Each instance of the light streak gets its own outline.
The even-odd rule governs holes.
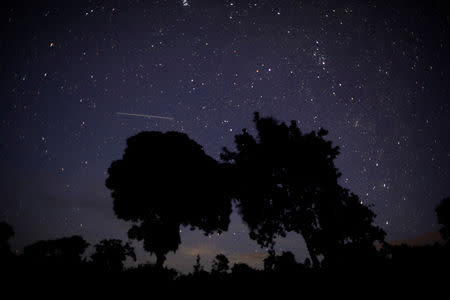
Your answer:
[[[116,114],[120,115],[133,116],[137,117],[154,118],[161,119],[174,120],[174,118],[173,117],[159,116],[154,115],[140,114],[129,113],[121,112],[117,112]]]

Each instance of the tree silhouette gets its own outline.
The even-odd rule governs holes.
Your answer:
[[[229,261],[227,257],[223,254],[218,254],[213,261],[212,268],[212,272],[221,274],[226,273],[228,272],[229,268]]]
[[[85,250],[90,245],[80,236],[75,235],[70,237],[64,237],[59,239],[39,241],[24,248],[24,257],[29,264],[38,266],[56,268],[71,268],[80,266],[82,262],[82,256]]]
[[[283,251],[281,255],[277,257],[276,262],[274,266],[274,270],[277,272],[282,272],[287,273],[291,272],[291,273],[296,270],[297,263],[295,259],[295,257],[292,252],[288,251],[287,252]]]
[[[258,134],[256,139],[244,129],[241,135],[235,135],[236,153],[224,148],[221,158],[228,163],[234,178],[232,184],[239,211],[250,230],[250,237],[258,242],[263,247],[273,248],[276,236],[285,236],[287,232],[300,233],[303,237],[314,266],[318,268],[320,254],[330,264],[334,260],[333,254],[348,248],[352,245],[359,245],[358,248],[368,247],[372,251],[376,251],[373,243],[384,239],[385,232],[373,225],[375,214],[358,200],[357,196],[339,186],[338,181],[340,174],[334,164],[334,160],[339,153],[338,147],[333,147],[331,142],[324,139],[327,131],[322,129],[317,133],[302,134],[294,121],[288,126],[272,118],[260,118],[259,114],[255,112],[254,121]]]
[[[439,224],[443,226],[440,230],[441,235],[444,240],[449,240],[450,236],[450,197],[447,197],[442,200],[435,210],[438,220]]]
[[[106,186],[112,190],[111,194],[114,201],[114,213],[120,218],[133,224],[127,235],[132,239],[143,240],[144,244],[144,249],[156,255],[158,266],[162,266],[169,251],[176,251],[180,243],[180,225],[201,229],[207,234],[227,230],[230,221],[229,216],[231,212],[231,201],[224,184],[225,170],[217,161],[205,154],[202,147],[183,133],[175,132],[168,132],[164,133],[154,131],[140,133],[127,139],[127,147],[122,159],[113,162],[108,170],[109,176],[106,180]]]
[[[194,271],[194,274],[198,274],[204,271],[204,269],[202,265],[201,264],[200,259],[200,255],[197,255],[196,258],[196,262],[193,267]]]
[[[123,265],[125,260],[129,257],[136,261],[136,256],[133,247],[128,243],[122,244],[122,241],[117,239],[105,239],[101,241],[95,247],[95,252],[91,256],[93,264],[103,270],[111,272],[119,272],[123,270]]]

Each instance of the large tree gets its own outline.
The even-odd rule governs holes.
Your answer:
[[[114,201],[114,212],[121,219],[131,222],[132,226],[128,233],[130,238],[144,241],[144,249],[156,255],[158,266],[162,266],[169,251],[176,251],[180,243],[180,226],[188,226],[202,230],[207,234],[227,230],[230,221],[229,216],[231,212],[231,201],[227,193],[223,179],[225,175],[224,170],[218,162],[206,154],[201,146],[189,138],[186,134],[177,132],[159,132],[154,131],[140,133],[127,139],[127,146],[122,159],[113,162],[108,170],[109,176],[106,180],[106,186],[112,190],[111,194]]]
[[[373,225],[375,214],[359,201],[358,197],[338,185],[340,174],[334,164],[334,160],[339,153],[338,147],[333,147],[331,142],[323,138],[328,132],[322,129],[317,133],[302,134],[294,121],[288,126],[272,118],[262,118],[255,112],[254,121],[258,136],[254,137],[245,130],[235,137],[236,151],[231,151],[225,148],[221,156],[223,160],[230,163],[233,174],[233,191],[240,213],[250,230],[250,237],[258,242],[263,247],[273,248],[276,236],[285,236],[287,232],[300,233],[304,239],[314,266],[320,266],[319,257],[323,256],[325,260],[332,261],[336,253],[353,245],[359,249],[367,247],[375,251],[374,242],[383,240],[385,232]]]

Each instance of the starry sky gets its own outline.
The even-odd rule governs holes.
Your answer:
[[[127,238],[128,223],[115,218],[109,190],[104,185],[109,164],[123,155],[126,138],[145,130],[182,131],[203,146],[207,154],[217,159],[223,146],[233,149],[233,137],[244,128],[255,134],[252,121],[254,110],[286,122],[296,120],[304,133],[324,127],[329,131],[328,138],[342,149],[336,163],[342,174],[340,182],[358,195],[364,203],[372,203],[377,216],[376,223],[385,230],[389,241],[413,239],[438,230],[434,209],[441,199],[450,195],[450,57],[450,13],[444,1],[335,1],[266,0],[242,1],[186,0],[146,1],[142,0],[114,1],[43,1],[3,1],[1,10],[0,71],[0,135],[0,218],[12,225],[17,233],[10,243],[19,254],[24,246],[38,240],[80,234],[92,245],[104,238]],[[233,213],[229,231],[219,236],[208,236],[182,228],[182,244],[177,253],[169,255],[167,265],[189,273],[199,253],[206,268],[217,253],[224,253],[234,262],[245,262],[260,268],[266,252],[248,238],[248,231],[237,214]],[[277,244],[276,251],[291,250],[301,262],[307,255],[302,238],[289,234]],[[155,260],[144,252],[140,243],[134,242],[140,262]],[[166,119],[124,115],[117,112],[160,116]]]

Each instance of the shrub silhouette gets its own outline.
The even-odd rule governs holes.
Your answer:
[[[242,133],[235,136],[236,152],[224,148],[221,158],[229,163],[228,167],[233,175],[233,195],[236,199],[240,214],[250,230],[250,237],[258,242],[263,247],[273,248],[275,238],[279,236],[284,237],[287,232],[296,232],[303,236],[314,267],[320,266],[319,256],[323,256],[325,265],[332,265],[344,250],[351,248],[372,254],[376,252],[374,241],[384,241],[385,232],[373,225],[375,214],[366,206],[361,203],[356,195],[339,186],[338,181],[340,174],[334,164],[334,160],[339,153],[338,147],[333,147],[331,142],[323,138],[328,132],[322,129],[317,133],[302,134],[294,121],[288,126],[272,118],[262,118],[255,112],[254,121],[258,134],[256,139],[244,129]]]
[[[117,239],[105,239],[101,241],[95,247],[95,252],[91,256],[92,263],[98,268],[105,271],[112,272],[118,272],[122,271],[125,260],[129,257],[136,261],[136,256],[133,247],[128,243],[122,244],[122,241]]]
[[[257,271],[248,265],[249,264],[243,263],[234,263],[231,269],[232,274],[236,275],[248,275],[256,272]]]
[[[55,270],[62,271],[68,271],[81,268],[80,267],[83,262],[82,256],[89,245],[81,236],[74,235],[70,237],[64,237],[59,239],[39,241],[31,245],[25,247],[23,256],[28,265],[32,267],[45,268],[49,271]]]
[[[212,273],[217,273],[221,274],[226,273],[229,271],[229,261],[227,257],[223,254],[218,254],[213,261],[212,268]]]
[[[231,212],[231,201],[224,184],[224,174],[222,166],[212,158],[205,154],[202,147],[183,133],[175,132],[142,132],[128,139],[126,148],[122,159],[113,162],[108,170],[109,176],[106,180],[106,186],[112,190],[111,194],[114,201],[114,212],[118,217],[133,224],[127,234],[131,239],[144,240],[144,249],[156,255],[158,266],[162,266],[169,251],[176,251],[180,243],[180,225],[189,226],[193,229],[198,228],[208,234],[227,230],[230,221],[229,216]]]

